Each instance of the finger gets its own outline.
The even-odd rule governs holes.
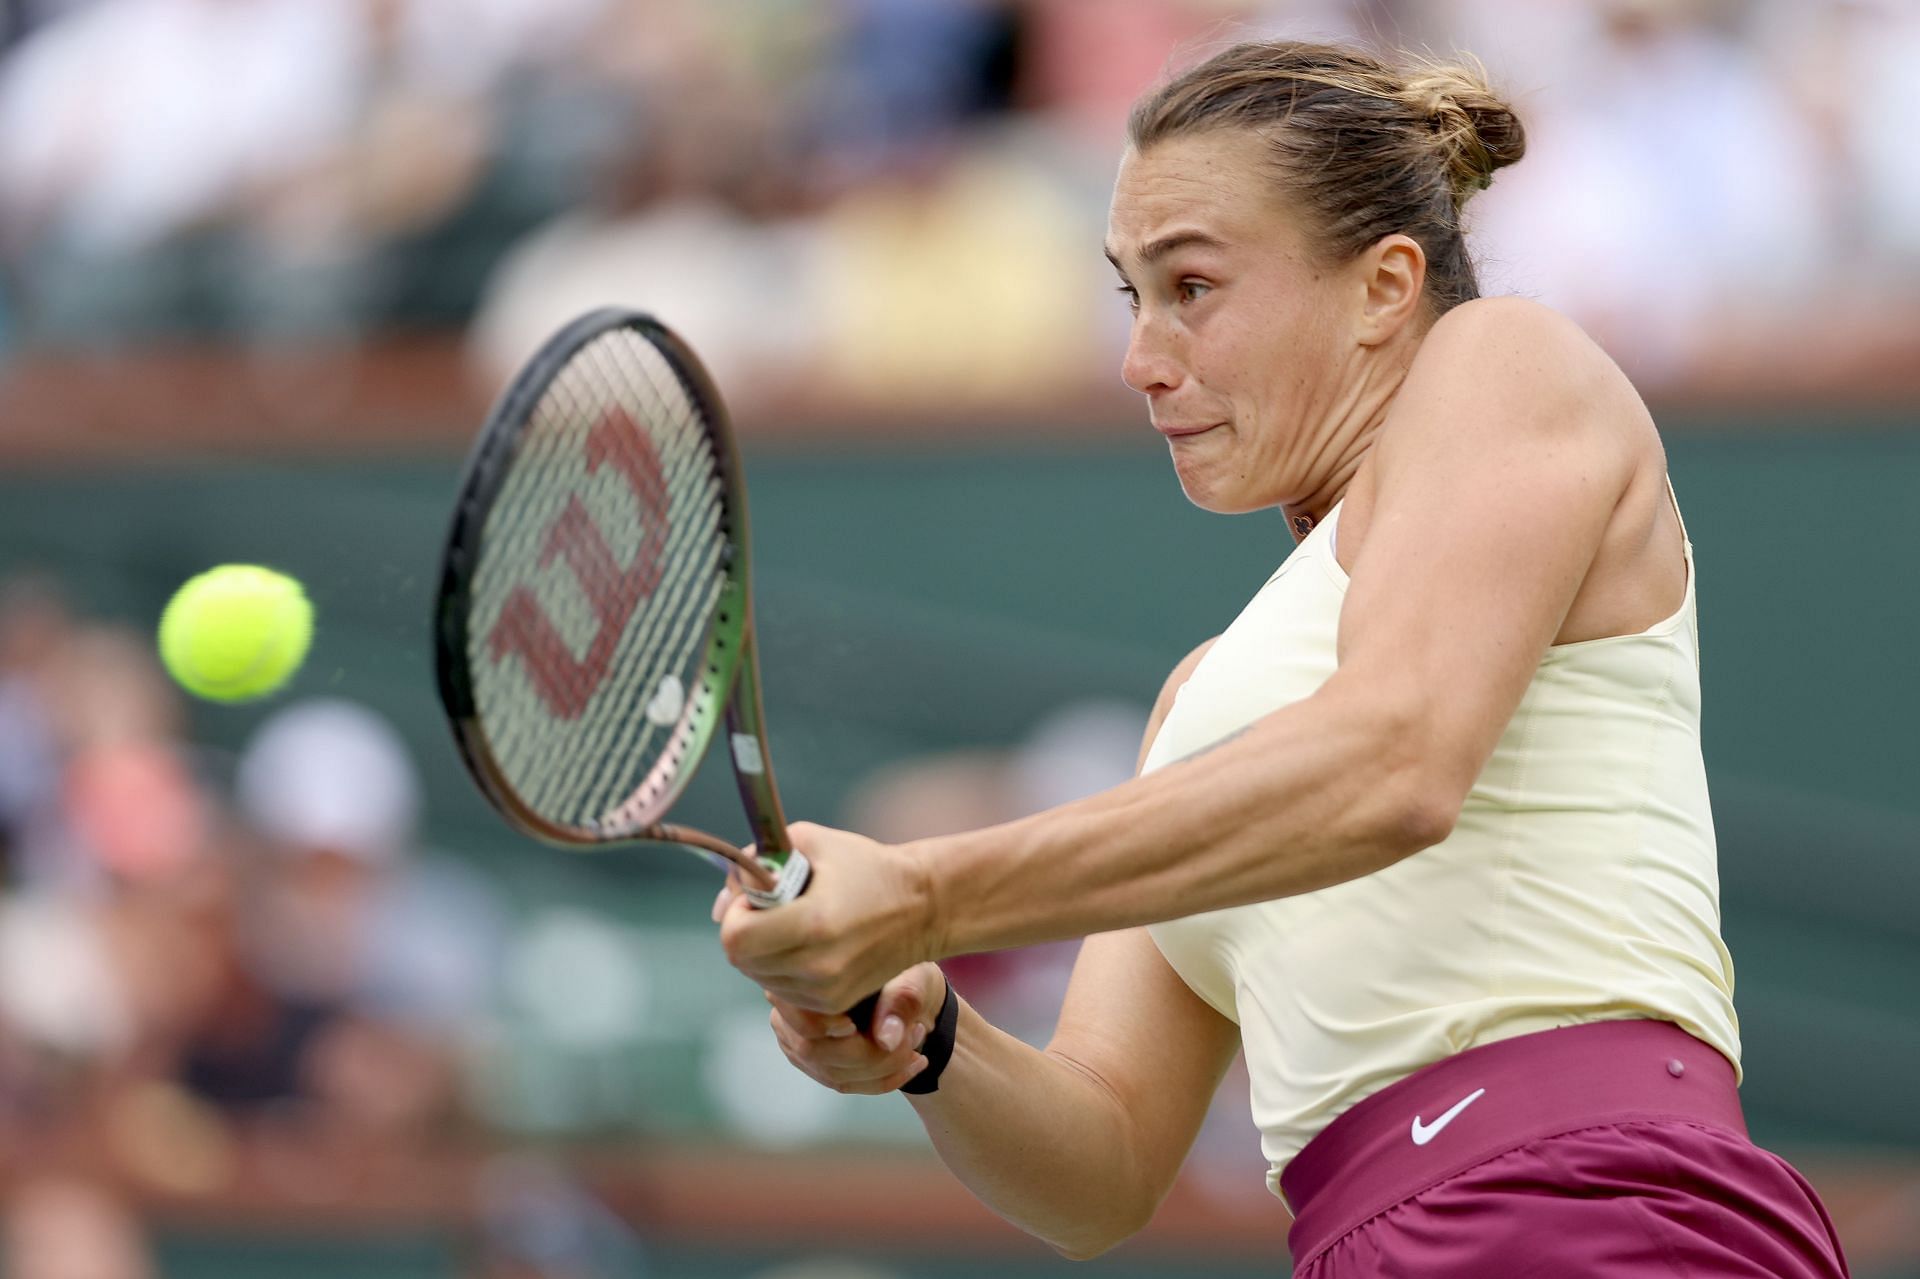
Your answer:
[[[731,962],[737,967],[763,961],[774,961],[804,947],[811,935],[813,919],[805,896],[771,910],[756,910],[743,892],[726,905],[722,915],[720,941]]]
[[[794,1066],[818,1082],[842,1092],[874,1094],[890,1091],[923,1068],[924,1058],[910,1050],[882,1055],[864,1037],[820,1042],[803,1038],[780,1020],[777,1011],[769,1016],[773,1030],[783,1052]]]
[[[810,1039],[800,1035],[791,1027],[774,1021],[775,1030],[787,1051],[805,1058],[810,1067],[810,1071],[838,1082],[873,1083],[889,1078],[911,1063],[916,1051],[910,1048],[884,1053],[868,1040],[858,1036],[832,1040]]]
[[[933,1020],[921,975],[916,969],[910,969],[883,986],[877,1000],[872,1023],[874,1039],[883,1046],[892,1050],[914,1033],[914,1028],[930,1026]]]
[[[834,1039],[855,1036],[858,1032],[851,1018],[842,1014],[819,1013],[793,1004],[768,991],[762,991],[765,998],[797,1032],[809,1039]]]

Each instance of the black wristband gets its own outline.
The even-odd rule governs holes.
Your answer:
[[[927,1067],[900,1087],[899,1091],[911,1094],[928,1094],[937,1091],[939,1077],[949,1062],[954,1048],[958,1013],[958,1000],[948,980],[943,1006],[919,1051],[927,1060]]]

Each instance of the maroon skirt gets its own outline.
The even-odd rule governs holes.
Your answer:
[[[1847,1275],[1841,1245],[1815,1192],[1787,1162],[1753,1144],[1747,1136],[1731,1064],[1719,1052],[1665,1021],[1635,1020],[1594,1023],[1531,1034],[1476,1048],[1433,1064],[1373,1095],[1336,1119],[1288,1165],[1280,1185],[1296,1216],[1288,1238],[1297,1276],[1326,1279],[1542,1277],[1592,1279],[1659,1276],[1833,1279]]]

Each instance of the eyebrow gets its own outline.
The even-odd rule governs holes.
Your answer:
[[[1140,258],[1143,264],[1150,265],[1179,249],[1188,247],[1219,248],[1227,247],[1225,242],[1214,236],[1198,230],[1185,230],[1173,232],[1150,241],[1141,249]],[[1124,269],[1111,246],[1103,246],[1103,250],[1108,261],[1124,274]]]

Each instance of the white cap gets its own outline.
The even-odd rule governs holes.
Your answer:
[[[293,848],[321,848],[384,863],[400,854],[413,837],[420,804],[420,786],[414,763],[398,734],[383,717],[356,703],[335,699],[311,699],[291,705],[270,717],[251,738],[242,754],[236,782],[237,799],[248,820],[262,833]]]

